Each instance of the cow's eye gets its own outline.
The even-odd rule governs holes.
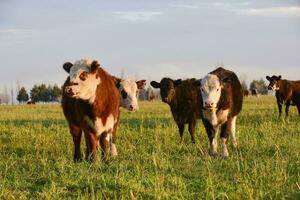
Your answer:
[[[125,99],[127,98],[127,92],[123,90],[121,92],[122,97]]]
[[[87,72],[82,72],[79,77],[82,81],[85,81],[87,77]]]
[[[219,88],[217,88],[217,93],[219,90]]]

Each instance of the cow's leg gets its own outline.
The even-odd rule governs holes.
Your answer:
[[[86,159],[89,161],[94,162],[98,159],[96,159],[96,154],[99,144],[98,138],[96,134],[92,133],[87,131],[86,133],[85,131],[86,147],[87,145],[86,154]]]
[[[112,137],[110,151],[112,157],[116,157],[118,154],[116,146],[116,142],[117,136],[116,136],[118,124],[119,122],[120,112],[117,119],[117,123],[114,124],[114,127],[112,133]]]
[[[290,102],[292,101],[288,100],[287,99],[286,104],[285,110],[286,116],[285,116],[287,119],[289,110]]]
[[[107,161],[108,157],[108,154],[111,140],[112,140],[111,136],[112,135],[107,132],[103,132],[100,137],[99,140],[101,148],[102,154],[102,161]]]
[[[300,116],[300,103],[296,102],[298,104],[296,104],[299,116]]]
[[[236,148],[237,146],[236,131],[236,120],[237,116],[234,116],[229,123],[230,123],[230,127],[229,125],[228,130],[230,133],[231,138],[233,146]]]
[[[281,116],[282,104],[280,100],[277,100],[277,104],[279,113],[278,118],[282,117]]]
[[[228,131],[229,133],[228,128],[232,127],[231,126],[231,124],[232,120],[228,120],[226,123],[222,124],[221,129],[220,137],[221,141],[221,155],[223,158],[227,158],[229,155],[227,147],[228,135]]]
[[[178,128],[180,136],[180,143],[182,143],[183,139],[184,125],[185,124],[177,123]]]
[[[74,162],[80,162],[82,159],[81,150],[80,146],[82,134],[82,129],[79,127],[75,125],[71,124],[69,126],[70,132],[73,138],[74,148],[74,158],[73,156]]]
[[[193,121],[189,122],[189,126],[188,129],[191,136],[191,139],[192,143],[195,143],[194,132],[195,134],[195,129],[196,121],[195,120],[191,120]]]
[[[205,120],[202,120],[204,125],[209,139],[210,145],[210,155],[215,156],[217,155],[217,134],[218,126],[215,126],[215,127],[210,124],[210,122],[204,119]]]

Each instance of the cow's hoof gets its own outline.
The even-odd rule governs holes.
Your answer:
[[[228,159],[229,158],[229,154],[228,153],[226,154],[222,154],[220,155],[222,159]]]
[[[216,151],[210,151],[209,155],[210,153],[210,156],[214,157],[218,157],[218,152]]]

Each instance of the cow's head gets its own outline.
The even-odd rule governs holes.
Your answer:
[[[202,98],[203,102],[203,108],[205,109],[212,110],[216,109],[221,97],[222,88],[231,81],[229,80],[231,79],[225,78],[221,80],[218,76],[211,74],[209,74],[199,81],[199,82],[201,93]]]
[[[138,99],[139,89],[144,89],[144,88],[146,84],[146,80],[142,80],[136,81],[128,79],[122,79],[114,77],[113,77],[117,87],[120,93],[120,102],[121,106],[131,111],[137,111],[139,108],[138,103]]]
[[[181,83],[181,79],[175,80],[173,80],[169,78],[163,78],[159,83],[155,81],[151,81],[151,86],[155,88],[160,88],[160,94],[163,102],[168,103],[168,105],[171,101],[175,93],[175,88]]]
[[[274,91],[279,90],[279,82],[281,79],[281,75],[277,76],[273,75],[272,77],[266,76],[266,79],[270,82],[268,88],[268,90],[272,90]]]
[[[97,71],[100,66],[97,61],[85,60],[79,60],[73,64],[69,62],[66,62],[63,66],[64,70],[69,73],[69,77],[70,81],[68,83],[65,88],[65,94],[71,97],[77,98],[79,99],[88,100],[91,104],[94,100],[96,95],[96,90],[101,81],[97,74]]]

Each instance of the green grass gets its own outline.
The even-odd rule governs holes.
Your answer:
[[[261,97],[257,98],[251,97],[245,99],[243,110],[237,121],[237,134],[239,145],[238,150],[229,145],[230,158],[226,160],[210,157],[208,153],[208,140],[201,121],[197,125],[195,146],[190,141],[190,137],[186,129],[184,136],[184,142],[180,144],[176,125],[172,118],[168,106],[160,102],[140,102],[140,112],[132,113],[122,110],[117,143],[119,156],[105,165],[99,161],[94,164],[84,162],[77,164],[73,163],[73,144],[60,105],[34,105],[0,106],[0,199],[130,199],[134,198],[141,199],[300,199],[300,120],[295,107],[291,108],[289,120],[277,119],[278,113],[275,103],[275,97]]]

